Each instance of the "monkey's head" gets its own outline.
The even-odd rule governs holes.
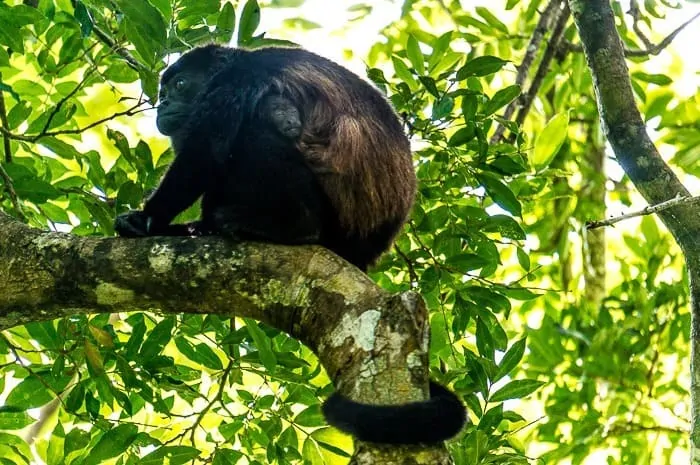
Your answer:
[[[208,82],[224,65],[236,55],[235,49],[210,44],[202,47],[196,48],[184,54],[173,64],[166,69],[161,78],[156,124],[159,131],[164,135],[173,136],[182,128],[192,113],[193,108],[197,95],[205,89]]]

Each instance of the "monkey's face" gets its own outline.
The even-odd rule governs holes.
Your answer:
[[[157,110],[157,117],[156,122],[158,130],[163,134],[169,136],[173,136],[183,127],[191,113],[192,113],[197,94],[204,89],[207,78],[203,75],[199,73],[190,73],[186,71],[182,71],[162,81],[159,96],[160,103]]]

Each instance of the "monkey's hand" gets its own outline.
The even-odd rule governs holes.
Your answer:
[[[151,219],[145,212],[138,210],[134,210],[121,214],[116,217],[114,227],[116,232],[123,237],[144,237],[150,235],[149,232],[151,224]]]

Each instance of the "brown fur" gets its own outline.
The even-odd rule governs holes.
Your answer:
[[[390,115],[396,121],[378,121],[377,112],[367,98],[354,98],[350,91],[341,85],[342,79],[323,70],[301,63],[288,69],[286,75],[275,84],[280,92],[295,97],[297,102],[303,102],[304,128],[299,143],[300,148],[306,157],[309,165],[317,175],[339,216],[342,226],[355,233],[365,236],[389,222],[403,222],[410,212],[416,191],[416,179],[408,140],[403,132],[395,114]],[[383,98],[375,89],[376,98]]]

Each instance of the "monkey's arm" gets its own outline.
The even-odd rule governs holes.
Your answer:
[[[212,180],[213,163],[205,157],[201,159],[194,159],[195,152],[190,148],[182,152],[179,152],[157,189],[146,202],[143,211],[131,211],[117,216],[115,223],[115,229],[119,235],[126,237],[137,237],[159,235],[191,235],[200,233],[199,228],[196,223],[191,227],[184,225],[169,225],[173,218],[192,204],[200,197]]]

